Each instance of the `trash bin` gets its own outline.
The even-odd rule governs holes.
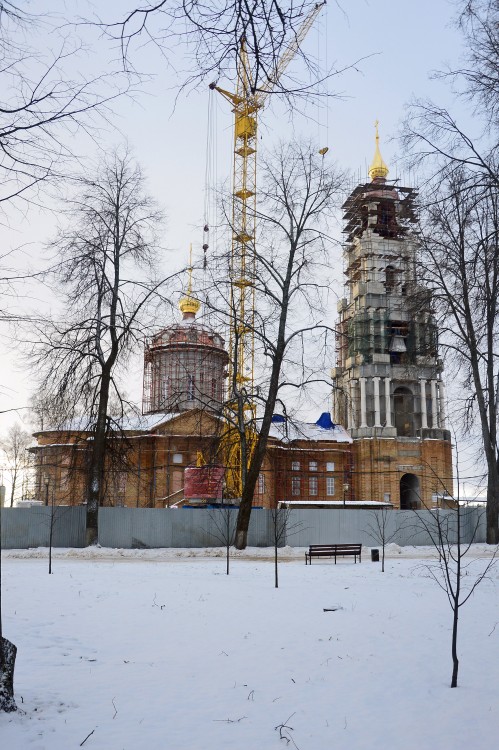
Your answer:
[[[379,549],[371,549],[371,558],[372,562],[379,562]]]

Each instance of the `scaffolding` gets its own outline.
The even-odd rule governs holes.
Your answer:
[[[413,188],[398,186],[397,181],[383,182],[371,182],[356,186],[352,191],[343,205],[345,225],[343,231],[346,236],[347,243],[352,243],[354,238],[362,236],[364,232],[369,226],[381,236],[389,238],[401,238],[407,235],[411,226],[417,222],[417,218],[414,204],[418,192]]]
[[[222,337],[209,328],[193,321],[182,322],[160,332],[146,342],[144,355],[143,414],[148,414],[165,412],[174,413],[196,408],[201,408],[213,412],[220,412],[224,398],[224,383],[228,358]]]

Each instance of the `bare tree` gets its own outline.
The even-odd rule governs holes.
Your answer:
[[[464,406],[463,425],[470,431],[477,415],[487,473],[487,541],[492,544],[499,543],[499,454],[497,438],[498,419],[499,373],[497,350],[499,299],[499,262],[497,190],[499,186],[499,34],[499,6],[496,0],[464,0],[458,22],[464,34],[465,50],[465,66],[441,74],[472,107],[474,128],[478,135],[472,136],[451,112],[430,101],[418,101],[413,104],[406,119],[403,139],[412,162],[427,170],[427,187],[422,197],[422,220],[423,246],[420,266],[422,282],[432,289],[442,334],[441,345],[452,353],[460,381],[467,396]]]
[[[234,545],[235,531],[235,525],[237,509],[229,503],[223,503],[220,506],[209,511],[209,517],[215,529],[211,534],[225,547],[226,553],[226,574],[229,575],[230,569],[230,548]]]
[[[471,545],[475,541],[480,524],[480,518],[476,508],[464,506],[457,497],[452,499],[455,508],[443,508],[428,509],[424,512],[412,511],[416,515],[415,526],[426,531],[438,553],[438,561],[434,563],[427,563],[422,566],[425,572],[446,594],[452,613],[452,632],[451,643],[452,665],[451,688],[457,687],[459,663],[457,647],[459,614],[461,607],[468,602],[477,587],[487,575],[491,567],[495,563],[496,549],[487,563],[477,570],[478,563],[471,555]],[[467,531],[466,537],[469,541],[463,541],[465,527]]]
[[[382,547],[382,559],[381,572],[385,572],[385,553],[386,545],[396,538],[400,527],[392,524],[396,517],[392,508],[387,506],[371,511],[371,518],[368,523],[366,530],[367,534],[378,544]]]
[[[54,542],[57,526],[63,520],[65,516],[73,510],[70,505],[66,505],[60,502],[60,496],[54,483],[50,485],[46,484],[45,506],[50,509],[48,517],[42,509],[38,509],[37,513],[44,525],[48,526],[48,548],[49,552],[48,561],[48,574],[53,574],[53,556]]]
[[[77,63],[84,51],[84,43],[67,24],[60,29],[48,15],[38,16],[7,0],[1,0],[0,5],[0,89],[3,93],[0,108],[0,145],[2,156],[0,163],[0,205],[27,199],[49,179],[52,184],[67,176],[68,161],[75,157],[75,137],[81,133],[89,133],[95,137],[97,127],[107,121],[112,101],[131,87],[130,78],[107,72],[90,78],[84,74],[85,66]]]
[[[113,154],[101,168],[95,179],[89,178],[83,181],[81,193],[71,206],[68,228],[60,232],[53,245],[60,260],[55,273],[61,289],[66,310],[70,311],[65,320],[40,327],[33,357],[34,365],[43,374],[42,391],[63,403],[73,405],[72,414],[80,417],[73,427],[92,434],[87,473],[87,538],[90,543],[96,538],[98,509],[104,494],[104,471],[111,444],[124,446],[127,441],[112,439],[121,431],[120,419],[112,405],[114,395],[124,411],[120,377],[130,352],[143,338],[146,313],[161,284],[155,276],[155,250],[156,234],[161,216],[152,200],[145,194],[143,177],[128,155]]]
[[[59,184],[62,177],[67,176],[69,160],[75,157],[73,146],[77,135],[91,131],[97,124],[107,117],[112,100],[131,85],[129,77],[122,80],[112,73],[86,78],[83,65],[77,71],[76,58],[82,47],[81,40],[69,36],[67,28],[57,39],[54,50],[47,46],[48,15],[42,19],[26,12],[25,8],[7,0],[0,0],[0,89],[3,93],[0,108],[0,206],[5,214],[7,207],[28,199],[46,183]],[[13,682],[16,647],[2,636],[1,615],[1,572],[0,568],[0,711],[16,711]],[[20,272],[5,267],[5,254],[2,254],[1,287],[10,294],[14,283],[20,279]],[[2,320],[11,320],[18,317],[8,310],[2,310]]]
[[[484,182],[499,185],[498,161],[499,155],[499,140],[497,136],[499,124],[499,45],[498,41],[499,7],[496,0],[461,0],[457,23],[463,34],[464,50],[464,66],[455,70],[447,70],[434,73],[435,77],[448,82],[454,93],[469,103],[473,111],[473,132],[469,131],[451,109],[447,109],[428,99],[419,99],[410,104],[402,133],[403,146],[408,150],[408,158],[411,163],[427,168],[426,173],[438,185],[441,173],[465,164],[469,169],[468,177],[478,184]]]
[[[497,0],[465,0],[459,18],[459,24],[467,40],[465,62],[465,66],[452,74],[453,79],[457,77],[466,83],[463,93],[475,106],[480,115],[486,118],[487,122],[496,127],[499,121],[499,36],[498,32],[499,12]]]
[[[286,545],[288,537],[301,531],[303,524],[299,521],[292,522],[292,512],[290,508],[285,506],[278,506],[270,509],[271,525],[271,532],[274,551],[274,587],[279,588],[278,564],[279,554],[279,548]]]
[[[303,145],[282,145],[264,160],[259,193],[260,200],[257,215],[259,238],[250,253],[252,271],[247,270],[254,288],[256,303],[250,333],[254,342],[258,388],[240,381],[237,359],[241,354],[239,338],[242,328],[248,326],[249,318],[238,320],[239,310],[230,302],[233,298],[222,282],[217,281],[217,288],[227,299],[226,309],[231,316],[231,379],[225,413],[226,419],[237,435],[241,445],[242,494],[238,516],[235,546],[239,549],[245,548],[254,493],[266,451],[275,405],[286,392],[295,391],[324,378],[320,373],[325,370],[323,357],[328,351],[330,328],[323,320],[324,296],[328,291],[327,254],[332,241],[328,233],[328,226],[338,201],[344,176],[334,167],[330,166],[311,144]]]
[[[498,514],[499,510],[499,451],[498,436],[499,404],[499,203],[497,188],[492,184],[477,185],[465,165],[446,173],[423,213],[421,243],[421,282],[431,290],[436,319],[441,331],[441,345],[446,348],[466,397],[460,401],[462,425],[472,433],[477,419],[481,436],[480,443],[487,470],[487,541],[493,545],[499,542]]]
[[[134,70],[138,50],[145,43],[157,47],[168,65],[172,65],[172,51],[184,55],[187,70],[182,78],[182,85],[196,84],[210,76],[235,80],[236,59],[242,54],[242,39],[245,44],[244,56],[246,73],[252,79],[254,92],[271,87],[278,93],[288,95],[306,93],[310,87],[289,77],[284,81],[280,77],[282,59],[295,50],[304,21],[326,3],[315,0],[256,0],[251,3],[240,0],[230,3],[218,3],[211,0],[183,0],[179,3],[168,0],[161,0],[133,6],[118,20],[99,24],[111,38],[119,43],[124,70]],[[320,74],[317,63],[313,58],[297,50],[306,67],[316,80]],[[324,78],[338,71],[325,71]]]
[[[279,584],[278,575],[278,548],[285,543],[287,527],[290,512],[289,508],[283,507],[275,507],[270,509],[272,528],[272,538],[274,550],[274,587],[278,588]]]
[[[10,507],[13,507],[14,501],[18,496],[19,487],[22,482],[23,471],[27,470],[29,465],[29,455],[27,451],[28,447],[32,444],[32,436],[16,422],[12,424],[8,430],[6,435],[0,442],[0,449],[5,456],[7,472],[10,478]]]
[[[428,464],[427,469],[432,473],[437,484],[441,489],[441,495],[443,502],[435,507],[429,507],[421,497],[422,510],[414,509],[409,512],[412,516],[412,524],[407,517],[404,525],[408,528],[412,526],[415,534],[423,530],[430,540],[438,555],[438,561],[421,564],[421,568],[446,594],[452,613],[452,628],[451,645],[452,665],[451,688],[457,687],[459,661],[457,648],[458,636],[459,611],[469,600],[478,586],[487,576],[496,559],[498,547],[494,549],[488,562],[481,564],[472,556],[472,545],[476,542],[482,522],[483,510],[460,500],[459,490],[455,496],[441,479]],[[459,453],[456,448],[456,486],[460,487]]]

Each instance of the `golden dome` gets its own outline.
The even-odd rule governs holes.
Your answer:
[[[376,142],[374,158],[369,169],[369,176],[373,181],[377,179],[384,179],[388,176],[389,170],[382,157],[379,148],[378,120],[376,120],[375,125],[376,133],[375,140]]]
[[[189,295],[182,298],[179,302],[179,308],[182,314],[196,314],[199,310],[201,305],[199,301]]]
[[[193,269],[192,262],[192,242],[190,248],[188,274],[188,282],[187,295],[179,300],[179,308],[184,316],[191,314],[194,315],[199,311],[201,304],[200,302],[192,297],[192,273]]]

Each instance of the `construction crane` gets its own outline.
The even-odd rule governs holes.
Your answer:
[[[229,381],[229,403],[239,406],[233,410],[240,413],[241,397],[245,398],[244,409],[248,425],[255,417],[255,409],[253,401],[254,383],[255,266],[256,196],[257,117],[265,102],[298,50],[318,15],[326,4],[325,0],[313,7],[275,65],[274,74],[261,88],[255,90],[245,40],[241,40],[237,68],[237,80],[236,93],[232,93],[212,83],[209,88],[217,91],[233,106],[234,128],[232,208],[232,244],[229,274],[231,290],[230,294]],[[226,434],[221,442],[231,446],[226,453],[230,454],[226,461],[230,471],[226,481],[230,492],[235,498],[241,495],[244,479],[243,473],[251,458],[254,436],[250,428],[244,448]]]

